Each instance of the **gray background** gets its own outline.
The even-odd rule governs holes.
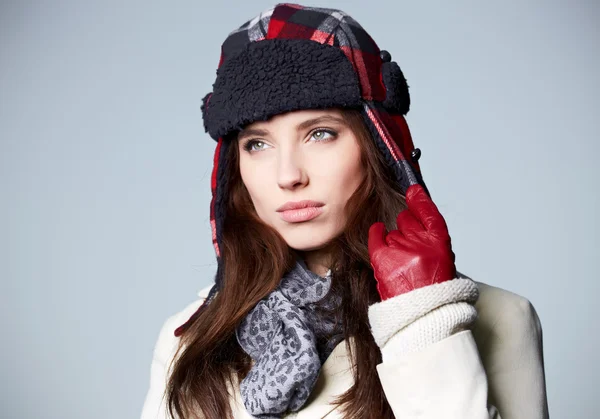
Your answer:
[[[210,176],[214,143],[204,132],[199,107],[203,96],[212,86],[221,44],[228,32],[274,3],[263,1],[162,2],[144,1],[3,2],[0,11],[0,256],[2,345],[0,350],[1,418],[138,418],[147,388],[153,346],[163,320],[193,300],[197,291],[211,283],[215,268],[209,223]],[[459,269],[476,279],[526,296],[536,307],[543,325],[549,406],[553,418],[597,418],[598,335],[599,181],[598,169],[599,53],[599,2],[454,1],[368,2],[358,0],[307,3],[340,8],[354,16],[401,65],[411,87],[412,107],[407,117],[416,145],[423,150],[422,171],[435,200],[449,224]]]

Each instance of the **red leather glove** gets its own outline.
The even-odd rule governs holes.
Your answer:
[[[421,185],[415,184],[407,188],[406,197],[407,209],[397,215],[397,229],[386,234],[385,226],[382,222],[375,223],[370,227],[368,245],[371,264],[382,301],[418,288],[452,279],[456,277],[455,256],[451,247],[451,239],[444,219]]]

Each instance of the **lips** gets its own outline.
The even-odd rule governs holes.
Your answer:
[[[325,204],[317,201],[307,200],[302,201],[298,201],[294,202],[290,201],[286,203],[280,207],[275,211],[280,212],[284,212],[282,211],[301,209],[312,207],[321,207]]]
[[[316,201],[304,200],[306,201],[288,202],[277,209],[282,219],[287,222],[294,223],[309,221],[315,218],[322,213],[324,204]]]

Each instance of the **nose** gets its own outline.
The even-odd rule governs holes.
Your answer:
[[[304,186],[308,183],[308,177],[306,171],[302,162],[302,158],[297,151],[290,150],[279,155],[277,181],[280,188],[292,190]]]

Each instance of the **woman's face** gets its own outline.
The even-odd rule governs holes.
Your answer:
[[[362,165],[358,140],[344,120],[339,110],[301,110],[278,115],[267,121],[258,121],[247,126],[238,136],[239,160],[241,175],[259,217],[279,232],[290,247],[300,251],[318,250],[342,232],[346,221],[344,206],[364,177],[365,171]],[[305,208],[285,210],[286,204]]]

